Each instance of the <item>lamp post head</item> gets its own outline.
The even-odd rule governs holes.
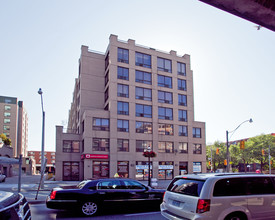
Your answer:
[[[41,88],[39,88],[38,93],[40,95],[44,94],[43,93]]]
[[[251,117],[249,121],[251,124],[253,121]]]

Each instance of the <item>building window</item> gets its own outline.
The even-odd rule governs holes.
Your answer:
[[[202,145],[200,144],[194,144],[193,147],[193,154],[202,154]]]
[[[129,176],[129,161],[117,161],[117,170],[119,177],[126,178],[130,177]]]
[[[105,70],[108,68],[109,64],[109,52],[108,52],[105,58]]]
[[[79,141],[63,140],[63,152],[70,153],[79,153],[80,151],[80,143]]]
[[[152,141],[138,140],[136,140],[136,152],[144,152],[144,150],[148,148],[150,146],[152,150]]]
[[[4,131],[9,131],[10,130],[10,126],[6,125],[3,126]]]
[[[147,161],[136,161],[136,179],[139,180],[148,180],[149,172],[148,173],[149,169],[149,162]],[[151,169],[150,175],[151,173],[150,177],[152,177],[152,160],[150,163],[150,171]]]
[[[9,112],[4,112],[4,117],[10,117],[11,115],[11,113]]]
[[[93,138],[93,143],[92,145],[93,151],[107,151],[108,153],[109,149],[109,139],[99,138]]]
[[[118,62],[127,63],[128,65],[129,61],[129,50],[121,48],[118,48]]]
[[[138,87],[136,87],[136,99],[150,101],[152,101],[152,91],[153,90],[144,88]]]
[[[162,75],[158,75],[158,86],[162,87],[171,88],[172,88],[172,77],[164,76]]]
[[[173,102],[173,96],[171,92],[158,91],[158,101],[159,103],[163,103],[172,104]]]
[[[136,104],[136,116],[139,117],[143,117],[152,118],[152,106],[148,105]]]
[[[10,119],[8,118],[4,118],[4,123],[6,124],[10,124]]]
[[[181,90],[186,91],[186,80],[178,79],[178,89]]]
[[[152,134],[152,124],[153,123],[149,122],[136,121],[136,133],[141,133]]]
[[[179,162],[179,175],[183,175],[188,174],[188,162]]]
[[[172,161],[160,161],[159,164],[158,179],[166,180],[170,180],[173,179],[173,174],[174,166]]]
[[[135,75],[135,81],[137,82],[151,85],[152,83],[152,78],[151,73],[140,71],[136,70]]]
[[[187,119],[187,111],[185,110],[178,110],[178,120],[181,121],[185,121],[186,123]]]
[[[6,105],[5,104],[4,109],[8,111],[9,110],[11,110],[11,106]]]
[[[158,118],[161,119],[169,120],[173,120],[173,110],[172,108],[158,107]]]
[[[187,126],[180,125],[179,128],[179,136],[188,136]]]
[[[68,162],[64,161],[63,164],[63,181],[79,181],[79,162],[75,162],[69,161]]]
[[[118,152],[129,152],[129,140],[125,139],[117,139],[117,144],[118,150],[117,148]]]
[[[188,152],[188,143],[182,142],[180,142],[179,145],[179,153],[182,153],[187,154]]]
[[[158,134],[161,135],[174,135],[173,128],[173,124],[158,124]]]
[[[158,70],[165,71],[163,72],[168,72],[172,73],[172,64],[171,60],[166,59],[158,57],[157,60]]]
[[[185,106],[187,106],[187,96],[186,95],[178,94],[178,105]]]
[[[173,153],[174,151],[174,146],[173,142],[158,142],[158,152],[161,153]]]
[[[128,68],[120,67],[118,65],[117,72],[117,78],[120,79],[125,80],[129,80],[129,70]]]
[[[186,75],[186,65],[187,64],[183,63],[178,62],[177,65],[177,70],[179,75],[187,76]]]
[[[129,103],[127,102],[119,102],[121,101],[117,102],[117,114],[124,115],[129,115]]]
[[[122,132],[129,132],[129,121],[127,120],[119,120],[118,118],[117,123],[117,131]]]
[[[107,161],[93,161],[92,168],[93,166],[93,178],[97,179],[104,178],[108,178],[109,176],[109,162]]]
[[[201,128],[193,128],[193,137],[196,138],[201,138]]]
[[[129,96],[129,86],[127,85],[122,84],[118,84],[117,87],[117,96],[122,97],[124,97],[128,98]]]
[[[137,52],[136,52],[135,56],[135,60],[136,66],[140,66],[148,68],[151,68],[151,55],[141,53]]]
[[[93,118],[93,130],[102,130],[109,131],[109,119],[99,118]]]

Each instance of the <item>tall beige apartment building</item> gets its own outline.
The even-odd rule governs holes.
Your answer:
[[[194,121],[193,80],[193,73],[190,67],[190,55],[178,56],[176,51],[162,52],[153,48],[137,45],[134,40],[122,41],[112,34],[109,39],[109,45],[105,53],[90,51],[87,46],[82,46],[79,62],[79,74],[76,80],[73,95],[73,100],[69,114],[68,128],[64,129],[63,126],[56,126],[56,180],[79,180],[93,178],[101,178],[112,177],[117,174],[123,177],[145,180],[148,178],[148,158],[143,156],[143,152],[149,147],[158,155],[150,160],[151,176],[158,179],[171,179],[176,175],[187,173],[195,173],[206,172],[205,143],[205,122]]]
[[[18,157],[21,153],[23,157],[27,157],[28,139],[28,115],[23,105],[23,101],[19,101],[14,97],[0,96],[0,133],[4,133],[7,137],[11,139],[11,146],[13,149],[13,157]]]

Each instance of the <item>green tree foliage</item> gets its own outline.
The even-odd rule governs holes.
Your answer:
[[[262,171],[268,169],[269,161],[269,145],[270,149],[271,161],[275,156],[275,137],[271,135],[261,135],[251,138],[245,142],[245,149],[240,149],[240,143],[234,145],[230,145],[229,150],[230,154],[230,158],[231,164],[233,169],[237,169],[238,164],[241,163],[246,164],[257,163],[261,164]],[[210,161],[211,155],[211,148],[212,150],[212,155],[213,167],[214,171],[219,168],[224,168],[223,162],[226,160],[226,147],[225,143],[216,142],[212,145],[208,145],[206,151],[206,157],[207,161]],[[216,149],[219,148],[219,155],[216,154]],[[265,154],[262,156],[262,149],[264,149]],[[207,168],[210,169],[210,166],[207,162]],[[273,161],[273,166],[275,165],[275,161]],[[246,166],[244,166],[245,170],[246,172]]]
[[[0,138],[1,138],[5,145],[11,145],[11,139],[6,137],[6,135],[2,133],[1,135],[0,133]]]

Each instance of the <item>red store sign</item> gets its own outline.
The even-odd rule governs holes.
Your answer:
[[[108,155],[104,154],[82,154],[81,157],[81,159],[109,159]]]

